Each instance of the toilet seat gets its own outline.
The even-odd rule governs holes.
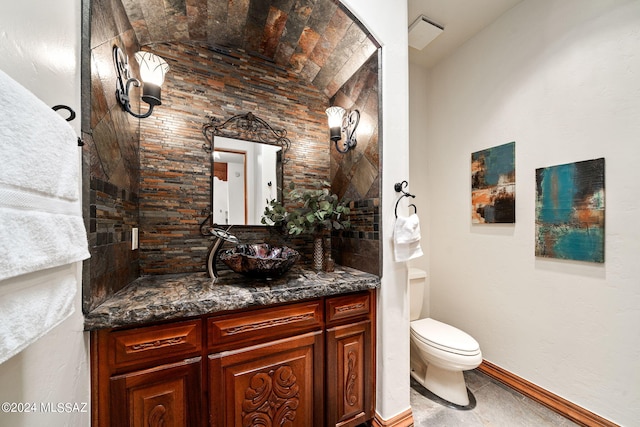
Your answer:
[[[462,356],[475,356],[480,354],[480,348],[478,342],[472,337],[466,333],[452,326],[430,318],[419,319],[410,323],[411,335],[417,340],[424,344],[437,349]]]

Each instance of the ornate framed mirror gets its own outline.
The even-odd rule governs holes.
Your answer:
[[[269,201],[274,199],[282,201],[284,165],[286,161],[286,154],[290,147],[286,129],[274,129],[269,123],[250,112],[233,116],[224,122],[215,117],[208,117],[208,122],[203,126],[202,131],[206,141],[202,148],[211,154],[211,190],[212,224],[223,225],[261,225],[261,217]]]

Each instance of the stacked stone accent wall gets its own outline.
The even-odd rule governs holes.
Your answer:
[[[265,120],[273,127],[286,129],[291,142],[284,173],[284,189],[293,181],[298,188],[308,188],[318,180],[329,180],[328,132],[324,110],[328,104],[327,97],[297,75],[271,63],[238,50],[212,49],[203,43],[172,43],[149,46],[150,50],[166,59],[171,67],[163,86],[163,104],[156,109],[151,117],[141,121],[140,164],[141,175],[140,198],[140,266],[143,274],[173,273],[204,270],[210,239],[200,236],[199,224],[205,219],[211,208],[210,198],[211,173],[210,154],[202,149],[204,139],[201,130],[209,115],[225,120],[235,115],[250,112]],[[260,241],[274,238],[261,227],[234,227],[234,233],[241,235],[247,240]],[[295,239],[304,255],[311,254],[310,248],[305,248],[306,239]]]

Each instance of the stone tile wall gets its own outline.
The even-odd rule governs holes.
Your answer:
[[[371,273],[380,275],[380,245],[381,225],[379,207],[380,202],[381,162],[380,153],[381,147],[378,135],[379,109],[378,57],[376,53],[345,83],[331,100],[331,105],[341,106],[347,110],[358,110],[361,116],[357,131],[357,146],[344,154],[340,153],[333,146],[331,150],[331,174],[332,191],[340,196],[352,200],[352,228],[338,236],[335,232],[332,241],[332,255],[338,264],[347,265]]]
[[[139,251],[131,251],[131,227],[138,225],[139,160],[139,121],[122,110],[115,98],[116,75],[112,57],[113,46],[118,45],[131,56],[140,48],[120,2],[111,0],[93,0],[91,4],[91,18],[92,34],[83,50],[90,52],[91,76],[83,75],[83,97],[90,99],[83,101],[83,110],[90,109],[90,114],[83,118],[82,137],[85,143],[83,150],[83,207],[88,233],[91,256],[83,265],[83,310],[87,312],[139,276],[138,258]]]
[[[127,0],[122,2],[141,45],[171,42],[206,42],[211,45],[233,47],[258,56],[269,62],[285,67],[311,83],[327,96],[332,96],[378,47],[368,32],[338,0],[244,0],[240,1],[218,0]]]
[[[210,239],[200,235],[199,225],[210,211],[211,173],[210,154],[203,150],[202,125],[208,122],[207,115],[216,117],[223,121],[235,115],[251,112],[268,122],[273,128],[285,128],[291,142],[284,173],[284,189],[293,181],[299,189],[310,187],[318,179],[327,180],[329,176],[328,132],[324,110],[328,104],[327,97],[300,77],[280,67],[239,50],[211,49],[204,42],[158,44],[148,47],[166,60],[171,67],[163,86],[163,104],[156,108],[152,116],[141,121],[140,165],[141,173],[140,206],[140,266],[143,274],[200,271],[204,270]],[[247,236],[249,240],[266,240],[264,229],[257,227],[234,227],[234,233]],[[311,249],[302,249],[303,254],[311,254]],[[305,239],[297,239],[298,243],[306,244]]]

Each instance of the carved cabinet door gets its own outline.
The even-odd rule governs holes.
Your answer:
[[[119,427],[194,427],[202,425],[201,406],[201,357],[148,369],[115,376],[111,378],[111,425]]]
[[[323,335],[321,330],[289,338],[232,351],[214,354],[209,356],[210,425],[216,427],[285,426],[292,427],[323,427]]]
[[[373,400],[374,380],[371,329],[371,320],[366,320],[360,322],[329,328],[326,333],[327,348],[326,407],[328,408],[326,416],[327,426],[356,426],[373,417]]]

